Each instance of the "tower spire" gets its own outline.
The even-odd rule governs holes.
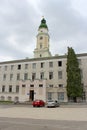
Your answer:
[[[42,28],[44,28],[48,29],[45,18],[43,17],[45,16],[42,16],[41,25],[40,23],[39,29]]]

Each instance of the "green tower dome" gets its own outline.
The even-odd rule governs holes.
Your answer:
[[[39,27],[39,29],[42,28],[47,28],[48,29],[46,22],[47,21],[43,18],[41,21],[41,23]]]

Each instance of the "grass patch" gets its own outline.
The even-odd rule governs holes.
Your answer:
[[[0,104],[12,104],[14,102],[12,101],[2,101],[1,99]]]

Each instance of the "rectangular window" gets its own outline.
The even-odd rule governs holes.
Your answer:
[[[13,78],[13,74],[10,74],[10,80],[11,82]]]
[[[49,87],[53,88],[53,84],[50,84]]]
[[[58,71],[58,79],[62,79],[62,71]]]
[[[48,100],[52,100],[52,92],[48,92]]]
[[[61,88],[63,87],[63,84],[61,84],[57,85]]]
[[[7,80],[6,79],[6,74],[4,74],[3,77],[3,81]]]
[[[28,80],[28,73],[25,73],[24,76],[24,80]]]
[[[9,85],[9,92],[12,92],[12,85]]]
[[[64,92],[58,92],[58,99],[59,101],[63,101],[64,99]]]
[[[16,93],[19,93],[19,85],[17,85],[16,88]]]
[[[20,80],[20,73],[18,73],[17,76],[17,80]]]
[[[58,61],[58,66],[61,67],[62,65],[62,61]]]
[[[42,47],[42,43],[40,43],[40,50]]]
[[[44,79],[44,72],[41,72],[40,75],[40,79]]]
[[[5,92],[5,85],[3,85],[2,88],[2,92]]]
[[[14,68],[14,65],[11,65],[11,70],[15,69]]]
[[[49,72],[49,79],[53,79],[53,72]]]
[[[33,69],[36,69],[36,63],[33,63],[32,66]]]
[[[36,78],[36,73],[32,73],[32,80],[35,80]]]
[[[27,86],[24,84],[22,84],[22,88],[25,88]]]
[[[18,65],[18,70],[22,69],[21,68],[21,65]]]
[[[28,64],[25,64],[25,69],[28,69]]]
[[[43,87],[43,84],[39,84],[39,87]]]
[[[44,62],[41,63],[41,68],[44,68]]]
[[[31,83],[30,87],[34,87],[33,83],[32,85]]]
[[[5,66],[5,71],[7,71],[7,66]]]
[[[53,62],[49,62],[49,67],[53,67]]]

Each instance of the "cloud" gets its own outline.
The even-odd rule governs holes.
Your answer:
[[[76,53],[82,53],[86,52],[87,48],[87,40],[86,36],[87,32],[87,20],[86,13],[84,16],[84,11],[82,12],[83,7],[84,9],[84,3],[82,3],[82,7],[80,2],[79,1],[79,6],[75,1],[75,0],[72,2],[72,0],[48,0],[44,1],[38,0],[31,0],[33,1],[27,0],[12,0],[6,1],[8,0],[2,0],[4,1],[0,1],[0,61],[4,61],[6,56],[6,60],[19,59],[27,57],[33,57],[33,52],[35,48],[36,44],[36,36],[38,32],[38,28],[40,24],[41,16],[45,15],[44,16],[46,20],[49,29],[50,39],[50,48],[53,55],[55,55],[55,53],[62,54],[66,53],[67,49],[67,46],[71,46],[75,49]],[[80,9],[81,6],[81,11]]]
[[[49,28],[51,35],[52,41],[51,45],[51,49],[54,55],[54,52],[62,54],[65,52],[66,52],[67,46],[73,46],[76,51],[76,52],[80,53],[86,52],[86,49],[83,47],[86,45],[87,41],[86,35],[87,33],[87,17],[83,17],[83,15],[81,15],[80,11],[75,8],[74,9],[74,4],[71,3],[74,3],[70,0],[64,1],[66,0],[56,0],[52,1],[48,0],[47,1],[42,4],[42,2],[41,5],[42,5],[41,8],[45,14],[48,20],[46,20],[50,23],[47,25],[50,25]]]
[[[26,52],[25,49],[30,46],[30,41],[32,44],[32,39],[34,32],[34,23],[33,18],[36,13],[37,16],[37,14],[30,4],[28,4],[27,0],[18,0],[20,1],[14,0],[10,0],[8,1],[4,0],[2,1],[4,2],[0,1],[0,22],[1,20],[0,29],[0,51],[1,55],[5,55],[5,54],[9,56],[10,58],[10,54],[13,58],[20,58],[24,56],[25,58],[25,55],[29,55],[30,53]]]

